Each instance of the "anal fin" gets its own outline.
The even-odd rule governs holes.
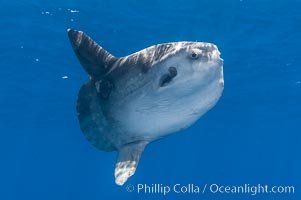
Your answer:
[[[120,149],[119,148],[118,157],[115,167],[115,180],[116,184],[121,186],[127,181],[130,176],[134,175],[135,172],[142,154],[145,148],[148,143],[147,141],[140,141],[138,142],[130,143],[124,146]]]

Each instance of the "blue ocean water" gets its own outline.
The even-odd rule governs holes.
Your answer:
[[[301,2],[297,0],[232,0],[228,1],[220,0],[167,0],[161,1],[109,0],[67,0],[63,1],[53,0],[38,1],[13,0],[0,2],[0,84],[0,129],[1,133],[0,146],[0,199],[89,199],[93,200],[110,199],[300,199],[301,173],[301,60]],[[102,152],[92,147],[82,134],[79,128],[75,106],[79,87],[89,79],[72,51],[66,32],[67,27],[84,31],[111,53],[117,56],[124,56],[155,44],[173,41],[197,41],[212,42],[218,46],[224,60],[225,89],[222,97],[218,104],[194,125],[186,130],[153,143],[145,151],[135,174],[124,187],[117,187],[114,182],[114,168],[116,153]],[[215,184],[228,186],[248,184],[252,185],[287,186],[295,186],[295,194],[214,194],[206,189],[205,194],[189,193],[182,194],[170,193],[166,195],[150,193],[127,192],[126,187],[129,183],[135,187],[139,184],[159,184],[170,186],[178,183],[182,185],[192,184],[200,186]]]

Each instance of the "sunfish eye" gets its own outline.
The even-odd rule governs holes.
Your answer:
[[[169,67],[168,72],[165,74],[163,74],[159,82],[159,85],[160,87],[167,86],[165,85],[172,81],[173,78],[177,76],[177,69],[174,67]]]
[[[194,59],[198,59],[199,55],[197,53],[193,52],[191,54],[191,58]]]

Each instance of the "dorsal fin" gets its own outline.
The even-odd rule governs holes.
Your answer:
[[[68,29],[67,32],[74,51],[80,62],[89,75],[95,78],[101,78],[105,76],[107,72],[109,72],[114,63],[116,62],[117,58],[112,55],[105,50],[94,41],[91,38],[81,31],[74,30]]]

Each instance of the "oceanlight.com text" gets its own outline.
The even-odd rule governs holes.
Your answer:
[[[209,191],[212,193],[219,193],[224,194],[222,193],[231,194],[248,194],[252,195],[263,194],[267,194],[271,193],[276,194],[280,194],[284,193],[289,194],[294,194],[295,190],[294,186],[274,186],[270,187],[267,185],[263,185],[259,184],[255,185],[246,184],[238,186],[231,186],[227,185],[227,186],[215,184],[211,184],[209,187]]]

